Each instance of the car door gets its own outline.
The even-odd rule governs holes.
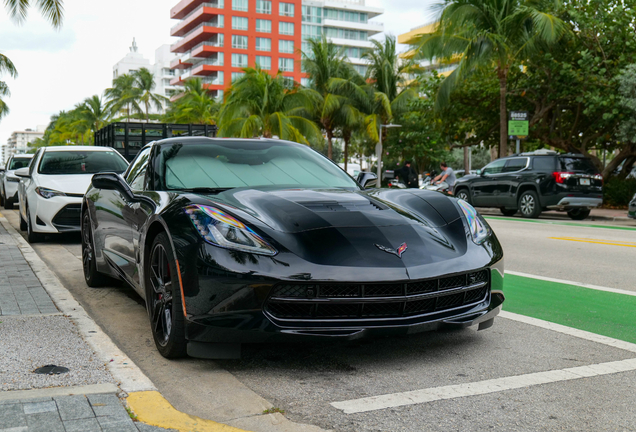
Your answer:
[[[41,149],[36,152],[29,165],[29,178],[21,178],[18,185],[18,197],[19,211],[22,216],[24,221],[26,221],[28,216],[26,212],[28,199],[30,195],[32,200],[35,200],[35,182],[35,178],[37,174],[37,167],[41,156],[45,151]]]
[[[100,229],[104,246],[104,254],[107,258],[119,271],[123,277],[133,284],[138,284],[137,263],[137,256],[135,249],[133,231],[136,223],[135,214],[135,208],[138,203],[117,190],[100,190],[99,207],[96,206],[97,219],[100,225]],[[150,147],[139,153],[123,176],[130,187],[139,177],[150,153]]]
[[[500,159],[492,162],[483,168],[479,177],[472,180],[473,191],[472,192],[472,198],[474,206],[489,207],[499,207],[499,191],[497,187],[498,178],[503,171],[506,161],[505,159]]]
[[[516,199],[516,195],[519,183],[523,182],[523,176],[524,172],[528,167],[529,158],[525,157],[517,157],[513,158],[507,159],[502,174],[498,176],[497,186],[499,201],[499,205],[503,207],[515,208],[517,206]]]

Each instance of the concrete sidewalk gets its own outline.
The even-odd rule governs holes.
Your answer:
[[[84,339],[71,319],[60,312],[25,258],[13,235],[0,222],[0,390],[0,432],[94,432],[141,432],[169,430],[133,421],[134,414],[129,414],[125,405],[125,399],[117,397],[126,395],[118,386],[118,382]],[[33,372],[36,368],[51,364],[67,367],[69,372],[57,375],[41,375]]]

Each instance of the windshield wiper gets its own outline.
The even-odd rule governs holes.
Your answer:
[[[229,187],[225,188],[198,187],[196,188],[187,188],[181,189],[182,191],[200,194],[214,194],[226,191],[234,188]]]

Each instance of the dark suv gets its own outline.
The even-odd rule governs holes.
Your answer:
[[[458,180],[455,187],[455,196],[464,200],[477,207],[499,207],[504,215],[512,217],[518,210],[524,217],[537,218],[543,210],[557,210],[566,211],[573,220],[582,220],[589,216],[591,208],[602,205],[602,177],[590,159],[578,154],[559,154],[552,151],[540,150],[534,152],[517,154],[496,160],[486,166],[476,175],[469,175]]]

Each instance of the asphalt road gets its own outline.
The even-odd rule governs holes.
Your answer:
[[[491,329],[479,332],[474,329],[423,334],[342,345],[251,345],[244,347],[243,360],[218,362],[192,359],[169,361],[162,358],[154,347],[145,310],[140,299],[130,288],[123,286],[90,290],[84,283],[81,269],[79,236],[65,236],[50,239],[33,247],[88,312],[122,350],[133,359],[177,409],[199,416],[225,422],[262,411],[264,401],[254,397],[254,392],[267,400],[292,420],[338,431],[390,431],[573,430],[636,430],[636,414],[632,398],[636,391],[636,366],[623,372],[535,385],[528,374],[633,359],[636,353],[510,319],[499,317]],[[636,231],[606,229],[497,220],[489,220],[504,247],[507,269],[532,274],[633,291],[635,247],[619,246],[636,242]],[[523,385],[506,390],[452,399],[434,398],[429,402],[383,408],[371,411],[347,414],[330,403],[388,394],[404,399],[402,392],[473,383],[469,388],[492,385],[483,381],[511,376]],[[17,229],[17,212],[3,211]]]

